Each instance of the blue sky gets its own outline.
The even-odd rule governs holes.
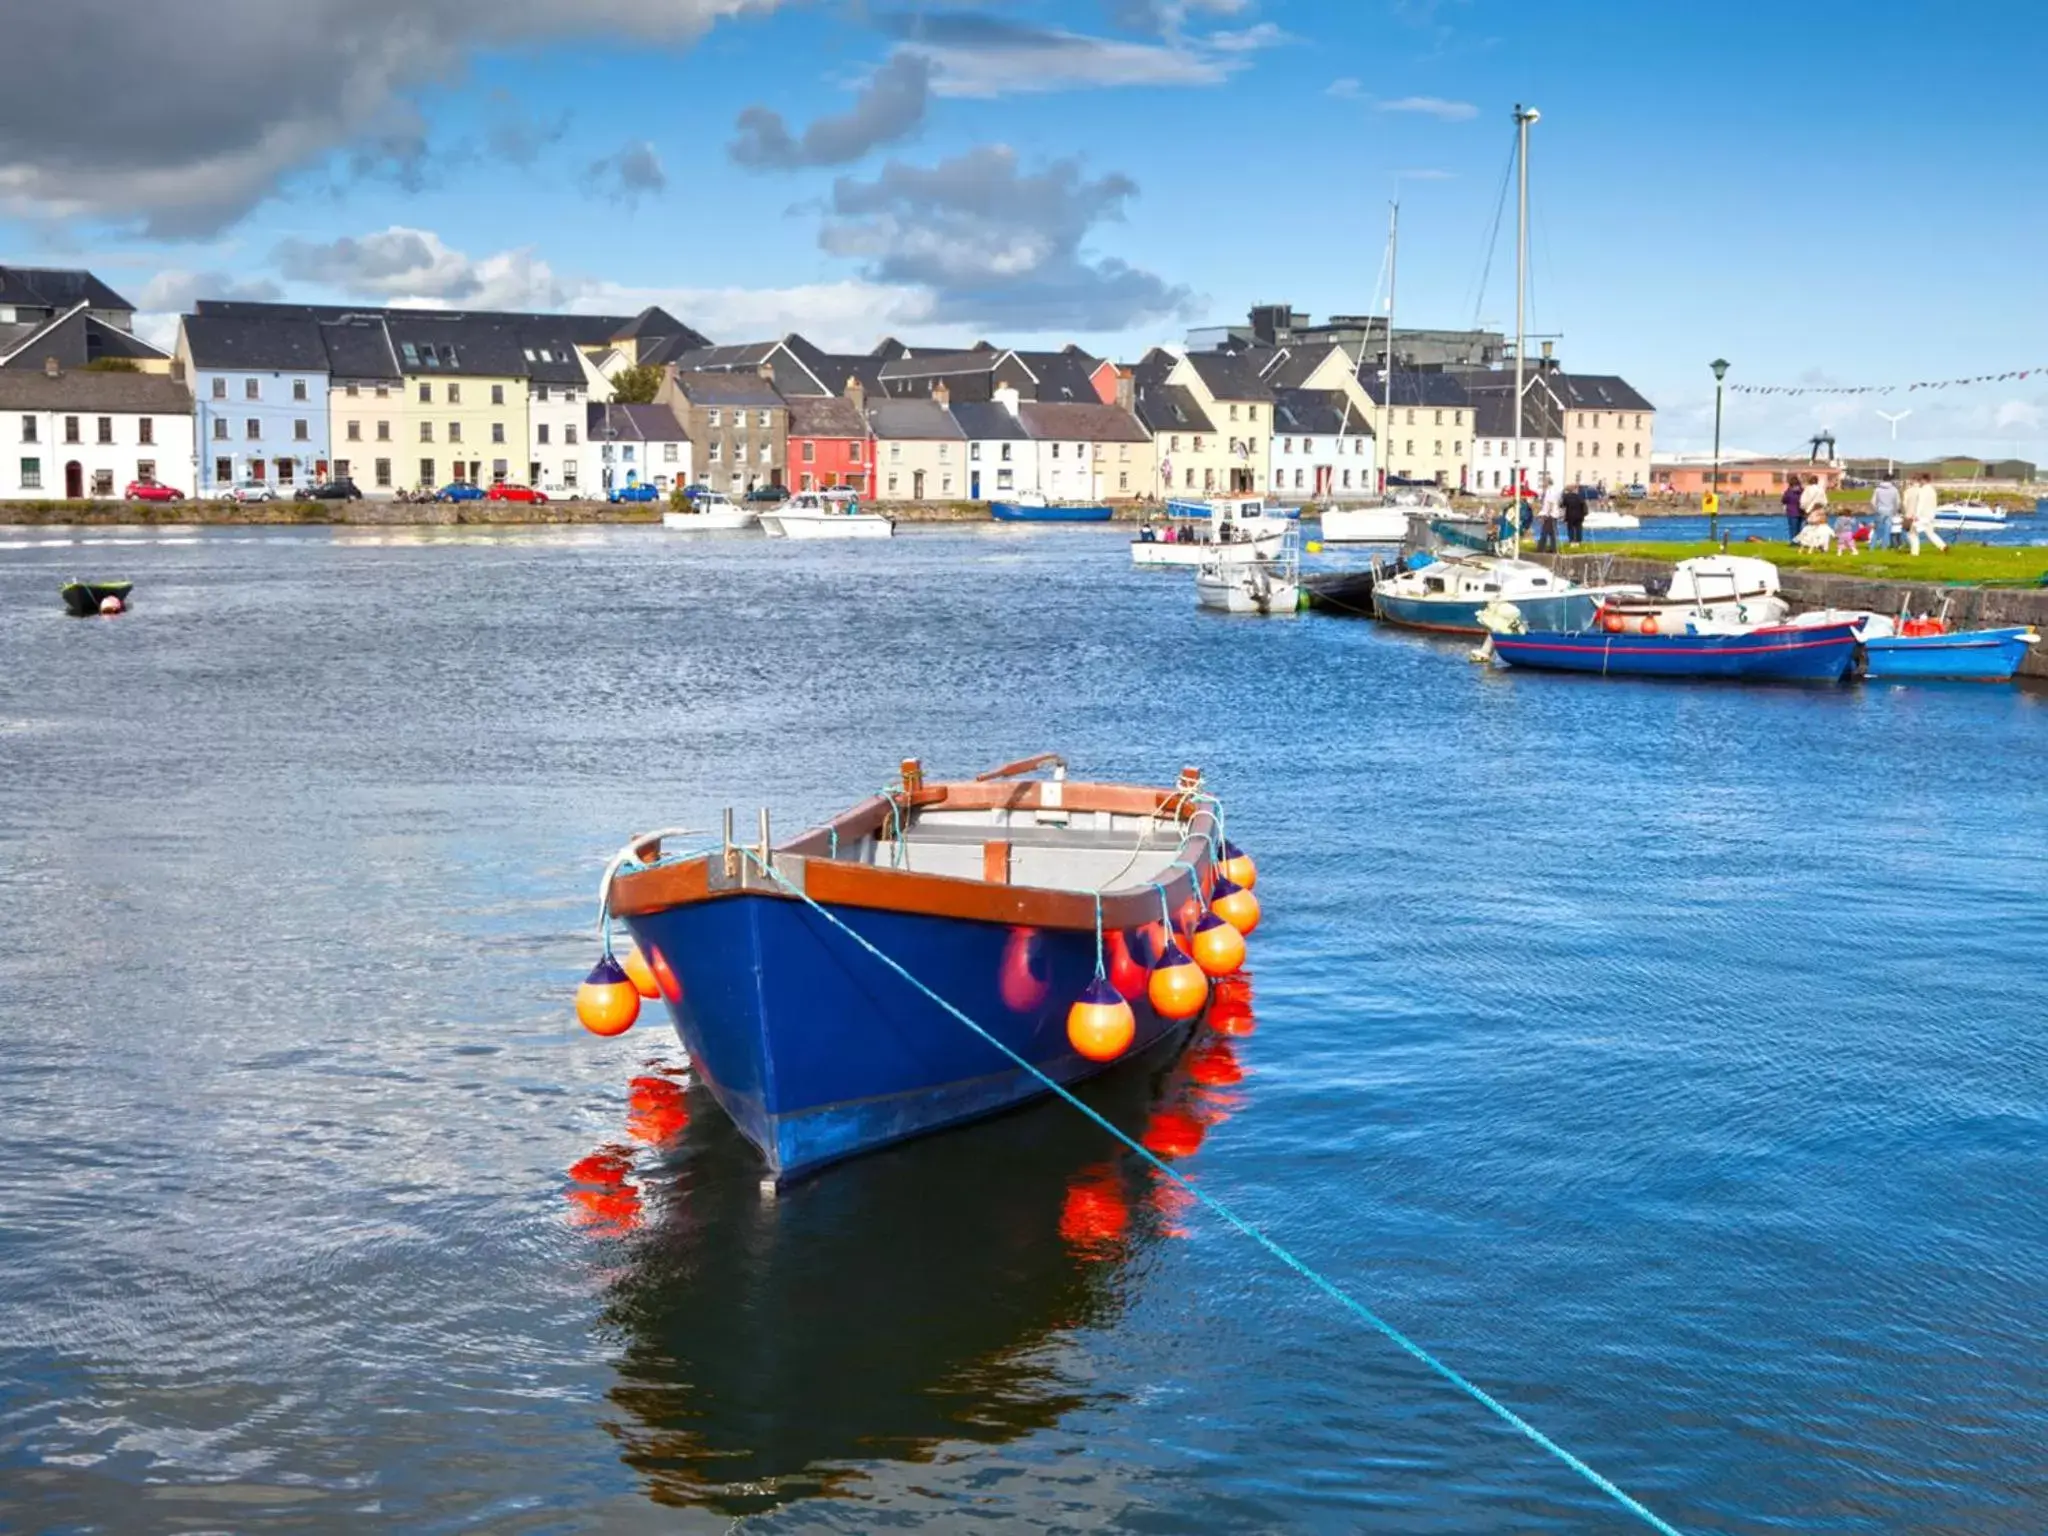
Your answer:
[[[1400,318],[1415,325],[1512,324],[1512,210],[1480,289],[1518,99],[1542,108],[1534,139],[1531,331],[1556,334],[1569,367],[1622,373],[1660,405],[1659,447],[1703,446],[1711,425],[1710,358],[1731,358],[1730,382],[1880,384],[2048,365],[2048,335],[2034,324],[2044,217],[2033,171],[2044,145],[2037,107],[1998,61],[2034,57],[2048,25],[2029,7],[1867,7],[1812,0],[1790,7],[1404,0],[280,0],[69,0],[10,26],[24,86],[0,102],[0,259],[89,264],[159,316],[208,294],[631,309],[658,301],[719,340],[803,330],[827,344],[865,346],[887,331],[911,340],[1077,341],[1120,358],[1270,300],[1323,314],[1377,308],[1388,198],[1403,201]],[[1831,426],[1847,451],[1883,451],[1876,406],[1911,408],[1900,450],[2048,453],[2048,377],[1891,400],[1728,397],[1728,443],[1782,451]]]

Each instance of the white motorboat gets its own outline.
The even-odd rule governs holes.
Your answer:
[[[1938,531],[1995,531],[2007,527],[2008,514],[2003,510],[1977,500],[1965,500],[1938,505],[1935,514],[1935,526]]]
[[[1582,527],[1590,531],[1622,531],[1639,529],[1642,525],[1641,517],[1613,508],[1595,508],[1589,509]]]
[[[1420,552],[1408,557],[1409,569],[1376,581],[1371,592],[1375,616],[1386,623],[1436,632],[1478,634],[1487,629],[1480,612],[1503,603],[1512,603],[1532,628],[1573,631],[1587,627],[1603,601],[1640,588],[1584,588],[1539,563],[1505,556],[1470,553],[1437,558]]]
[[[1199,566],[1194,580],[1198,606],[1229,613],[1269,616],[1294,616],[1302,607],[1298,540],[1288,536],[1275,558],[1243,561],[1212,561]]]
[[[1679,618],[1698,618],[1730,625],[1780,625],[1789,619],[1792,607],[1780,594],[1779,569],[1770,561],[1748,556],[1710,555],[1679,561],[1668,578],[1652,578],[1645,583],[1639,596],[1623,596],[1608,601],[1607,610],[1632,620],[1650,616],[1667,623]]]
[[[1320,514],[1320,537],[1324,543],[1351,543],[1400,545],[1407,536],[1410,515],[1418,509],[1448,510],[1448,498],[1440,491],[1427,488],[1402,488],[1374,502],[1346,507],[1329,507]]]
[[[862,511],[857,498],[817,492],[800,492],[785,502],[760,514],[761,527],[771,538],[816,539],[889,538],[894,534],[894,520],[886,515]]]
[[[662,524],[665,529],[680,531],[738,531],[754,526],[758,515],[752,510],[715,491],[705,491],[688,499],[687,510],[670,510],[663,513]]]
[[[1205,504],[1168,502],[1169,520],[1161,530],[1147,523],[1130,545],[1133,565],[1159,567],[1199,567],[1209,563],[1234,564],[1277,559],[1294,524],[1288,510],[1270,509],[1256,497],[1232,497]]]

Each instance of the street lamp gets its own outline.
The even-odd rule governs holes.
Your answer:
[[[1720,467],[1720,449],[1723,397],[1723,381],[1730,365],[1726,359],[1717,358],[1710,365],[1716,381],[1716,404],[1714,434],[1713,464],[1709,504],[1710,542],[1718,543],[1718,486]]]

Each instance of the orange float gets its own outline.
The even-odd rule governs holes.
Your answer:
[[[1622,633],[1626,626],[1626,622],[1622,615],[1614,613],[1609,613],[1604,616],[1601,622],[1604,631],[1611,634],[1617,634]]]
[[[1655,615],[1646,615],[1640,620],[1639,631],[1642,635],[1651,636],[1657,635],[1660,631],[1660,625]]]
[[[1188,1020],[1200,1013],[1208,998],[1209,984],[1207,973],[1176,943],[1170,943],[1153,968],[1148,981],[1147,994],[1153,1008],[1163,1018],[1173,1021]]]
[[[1219,872],[1225,880],[1248,890],[1255,886],[1257,881],[1257,871],[1254,861],[1234,844],[1226,840],[1222,845]]]
[[[653,999],[661,995],[661,988],[648,960],[636,946],[628,949],[621,963],[621,967],[642,998]]]
[[[613,957],[607,952],[577,990],[576,1007],[578,1019],[587,1030],[602,1037],[617,1037],[631,1028],[639,1013],[641,999],[639,991]]]
[[[1104,1062],[1116,1059],[1129,1048],[1135,1036],[1135,1016],[1129,1003],[1105,977],[1096,977],[1070,1009],[1067,1020],[1067,1037],[1075,1051],[1091,1061]]]
[[[1191,946],[1193,958],[1202,971],[1212,978],[1227,976],[1241,969],[1246,953],[1244,937],[1235,927],[1212,911],[1201,919],[1192,936]]]
[[[1215,897],[1211,900],[1211,911],[1243,935],[1248,936],[1257,928],[1262,914],[1260,902],[1254,892],[1233,882],[1226,881],[1219,884]]]

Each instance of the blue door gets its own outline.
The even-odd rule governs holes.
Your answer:
[[[979,470],[971,471],[970,500],[981,500],[981,484]]]

